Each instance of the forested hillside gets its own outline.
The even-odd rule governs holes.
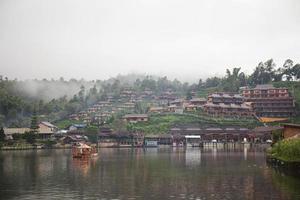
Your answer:
[[[191,98],[191,92],[195,92],[199,96],[205,96],[209,93],[215,91],[238,92],[240,87],[249,86],[254,86],[258,84],[274,83],[274,87],[288,87],[290,91],[295,97],[299,106],[300,101],[300,85],[298,81],[300,77],[300,64],[296,64],[290,59],[286,60],[282,66],[277,66],[271,58],[265,62],[260,62],[254,70],[252,74],[248,75],[241,71],[241,68],[227,69],[224,77],[212,77],[205,80],[199,79],[199,83],[183,83],[176,79],[170,80],[166,77],[157,77],[131,74],[126,76],[120,75],[115,78],[103,81],[99,80],[94,81],[76,80],[75,79],[65,80],[61,78],[57,80],[49,79],[19,81],[0,76],[0,125],[10,127],[19,127],[28,126],[30,122],[30,118],[35,107],[41,120],[46,120],[51,122],[63,119],[69,115],[80,111],[100,100],[105,100],[108,95],[119,96],[122,89],[130,87],[138,92],[149,90],[153,91],[156,95],[164,91],[171,90],[176,92],[178,96]]]

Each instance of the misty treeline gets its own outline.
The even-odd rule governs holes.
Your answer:
[[[41,120],[55,121],[66,117],[68,114],[73,113],[85,108],[88,102],[94,103],[97,100],[90,100],[99,98],[94,93],[95,88],[101,86],[101,81],[89,81],[72,79],[66,82],[63,78],[56,80],[51,79],[18,81],[19,80],[10,80],[6,77],[0,76],[0,126],[24,127],[30,125],[31,116],[35,108]]]
[[[249,86],[254,86],[258,84],[266,84],[274,82],[287,81],[297,81],[300,77],[300,64],[294,64],[293,60],[287,59],[282,66],[277,67],[273,59],[270,59],[265,62],[260,62],[255,68],[252,74],[248,75],[241,71],[241,68],[234,68],[231,70],[227,69],[226,74],[223,78],[217,77],[208,78],[203,84],[200,78],[199,84],[206,88],[211,87],[220,87],[223,91],[232,92],[238,92],[240,87]]]
[[[98,80],[94,81],[78,80],[75,79],[65,80],[61,78],[57,80],[52,79],[32,80],[21,81],[17,80],[10,80],[6,77],[0,76],[0,126],[5,126],[18,127],[29,126],[32,113],[35,109],[39,116],[40,120],[45,120],[53,122],[66,118],[70,114],[76,113],[87,108],[100,100],[107,100],[107,96],[112,96],[116,99],[120,97],[121,91],[128,88],[133,89],[138,93],[147,90],[151,90],[154,94],[158,95],[166,91],[173,91],[179,96],[185,96],[191,99],[191,91],[200,92],[208,88],[215,88],[219,91],[234,92],[238,92],[240,87],[249,86],[254,86],[258,84],[265,84],[273,82],[294,81],[300,79],[300,64],[294,64],[293,60],[287,59],[282,66],[277,67],[273,60],[271,59],[264,62],[260,62],[255,68],[252,74],[248,75],[241,71],[241,68],[227,69],[224,77],[214,77],[208,78],[204,81],[200,78],[198,83],[190,84],[186,82],[183,83],[176,79],[170,80],[165,77],[159,77],[133,74],[125,75],[119,75],[115,78],[111,78],[104,81]]]

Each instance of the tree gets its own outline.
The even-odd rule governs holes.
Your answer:
[[[274,80],[276,70],[274,69],[276,65],[273,60],[274,59],[270,59],[265,62],[260,62],[253,72],[250,77],[250,83],[253,85],[261,84],[265,84],[269,83],[273,80]]]
[[[90,94],[96,96],[97,94],[97,89],[95,84],[90,90]]]
[[[0,130],[0,142],[3,142],[5,139],[6,135],[5,135],[3,127],[1,127]]]
[[[143,90],[147,89],[154,90],[156,89],[156,81],[152,79],[150,79],[152,78],[148,76],[142,81],[141,85],[141,89]]]
[[[284,62],[283,67],[283,74],[285,77],[287,81],[291,81],[293,78],[293,61],[290,59],[288,59]]]
[[[224,79],[223,80],[223,87],[224,91],[231,92],[238,92],[240,86],[245,86],[246,84],[246,77],[244,73],[239,71],[242,69],[240,68],[234,68],[233,67],[232,72],[228,69],[226,71],[226,75]]]
[[[294,65],[292,70],[293,74],[293,76],[296,78],[294,79],[299,79],[300,77],[300,64],[295,64],[297,65]]]
[[[84,103],[85,98],[84,100],[85,94],[85,87],[82,85],[81,84],[80,90],[78,94],[79,100],[82,102],[80,103]]]
[[[97,143],[98,137],[98,131],[99,131],[98,127],[94,126],[89,126],[86,131],[87,133],[87,135],[89,139],[92,143]]]
[[[186,98],[187,100],[191,100],[193,98],[192,93],[189,89],[186,94]]]
[[[39,128],[38,123],[37,113],[35,107],[32,115],[31,122],[30,131],[34,133],[37,133]]]
[[[220,78],[215,76],[216,77],[208,78],[206,79],[205,83],[205,87],[208,87],[206,88],[211,87],[216,87],[220,85],[221,84],[221,80]]]
[[[32,144],[34,144],[36,140],[36,134],[34,132],[30,131],[29,132],[25,132],[24,136],[24,140],[25,139],[27,143]]]

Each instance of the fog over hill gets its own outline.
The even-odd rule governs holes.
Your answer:
[[[35,99],[47,101],[54,99],[60,98],[65,96],[69,99],[73,97],[73,95],[78,93],[80,90],[80,86],[84,86],[86,91],[95,86],[96,86],[97,90],[100,91],[103,84],[113,84],[115,80],[119,80],[121,85],[131,87],[137,79],[144,80],[147,76],[147,75],[139,74],[128,74],[126,75],[119,75],[115,77],[104,80],[86,80],[82,79],[78,80],[75,79],[65,80],[61,78],[57,80],[53,79],[47,80],[49,79],[32,79],[16,81],[15,90],[16,95],[24,96]],[[153,79],[157,79],[159,77],[152,76],[148,76]]]
[[[1,73],[12,79],[17,78],[21,80],[36,78],[51,78],[58,79],[59,77],[92,80],[100,79],[105,80],[120,74],[136,73],[141,74],[145,73],[157,76],[166,76],[172,80],[176,78],[181,81],[196,82],[199,77],[203,79],[216,75],[220,77],[226,68],[242,67],[246,73],[250,73],[259,61],[274,58],[276,63],[283,63],[286,58],[299,62],[300,52],[300,11],[300,0],[228,0],[224,1],[216,0],[151,0],[145,1],[125,0],[91,0],[87,1],[77,0],[52,0],[48,1],[26,0],[0,0],[0,61]]]

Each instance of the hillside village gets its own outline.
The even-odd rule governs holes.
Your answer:
[[[131,122],[148,121],[148,115],[156,113],[160,114],[175,113],[180,114],[187,113],[215,117],[226,117],[239,119],[243,118],[256,119],[261,122],[286,121],[291,117],[295,116],[295,101],[287,88],[276,88],[271,85],[258,85],[254,88],[241,88],[241,93],[234,93],[218,92],[210,94],[205,98],[196,97],[195,92],[192,92],[191,100],[176,95],[174,91],[167,91],[158,96],[154,95],[152,91],[148,90],[138,94],[133,89],[127,89],[122,91],[119,99],[116,99],[111,96],[108,96],[107,101],[100,101],[86,110],[75,113],[69,116],[70,120],[80,121],[88,125],[92,124],[94,125],[105,124],[112,117],[118,113],[127,113],[123,117],[124,121]],[[139,113],[138,107],[140,103],[145,103],[146,105],[145,113]]]
[[[103,81],[99,80],[93,81],[75,80],[65,81],[62,77],[58,80],[35,80],[39,95],[28,94],[24,86],[27,82],[0,77],[0,118],[2,137],[9,141],[2,143],[14,145],[25,141],[32,144],[41,143],[49,145],[57,144],[62,145],[82,140],[104,146],[126,146],[145,145],[149,141],[159,144],[187,144],[187,138],[207,142],[211,141],[222,142],[263,142],[272,141],[271,133],[282,130],[284,123],[299,123],[300,85],[298,81],[300,77],[300,64],[294,64],[292,60],[288,59],[284,62],[283,67],[276,68],[275,62],[271,59],[264,62],[260,62],[251,75],[243,73],[240,68],[227,69],[224,77],[211,77],[197,83],[180,82],[176,79],[170,80],[166,77],[140,76],[120,76]],[[40,98],[51,97],[48,91],[54,91],[57,86],[64,88],[80,88],[78,93],[46,101]]]
[[[279,126],[269,126],[265,123],[286,122],[292,117],[296,115],[295,101],[288,88],[283,87],[277,88],[270,84],[265,84],[252,87],[241,87],[239,92],[235,93],[231,92],[213,92],[204,97],[197,96],[197,91],[191,91],[189,96],[182,96],[172,89],[168,89],[158,94],[150,89],[146,89],[140,92],[128,87],[123,88],[119,94],[107,94],[105,99],[97,102],[86,109],[69,115],[63,122],[58,122],[56,126],[48,122],[39,122],[36,140],[37,139],[45,143],[45,141],[62,146],[81,141],[97,143],[100,146],[108,147],[125,146],[138,146],[158,144],[177,145],[182,145],[187,143],[186,137],[195,137],[194,140],[211,141],[231,141],[266,142],[272,139],[271,132],[283,129]],[[4,132],[7,140],[13,140],[30,131],[30,128],[4,128]]]

